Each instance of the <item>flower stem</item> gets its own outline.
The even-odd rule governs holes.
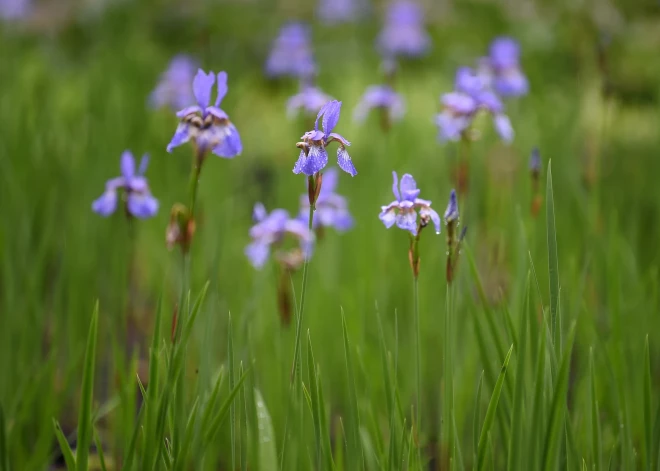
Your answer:
[[[453,417],[453,360],[452,356],[453,352],[452,320],[453,304],[453,284],[447,283],[447,294],[445,316],[445,324],[444,329],[445,333],[444,346],[444,409],[442,414],[444,429],[443,431],[449,459],[454,457]]]
[[[303,268],[303,275],[301,293],[300,304],[298,310],[296,326],[294,354],[293,363],[291,373],[291,383],[294,383],[297,371],[300,369],[300,352],[302,323],[304,308],[306,289],[308,274],[308,263],[309,265],[308,257],[305,257]],[[314,204],[310,204],[308,226],[310,233],[313,227]],[[312,177],[309,177],[309,184],[312,185]]]
[[[421,373],[421,352],[419,302],[418,277],[414,276],[413,292],[414,312],[415,335],[416,353],[416,403],[416,418],[417,436],[418,448],[421,448],[421,441],[420,437],[421,433],[421,392],[422,388]]]
[[[190,202],[189,211],[190,217],[194,219],[194,214],[198,190],[198,186],[201,172],[202,165],[204,161],[205,156],[205,152],[196,147],[195,153],[195,157],[193,163],[193,167],[191,171],[190,181],[189,185],[190,191]]]

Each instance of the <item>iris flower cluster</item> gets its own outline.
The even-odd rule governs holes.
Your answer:
[[[389,4],[385,24],[377,39],[377,47],[384,56],[389,57],[405,56],[410,57],[419,57],[428,52],[431,42],[428,34],[424,28],[424,14],[421,8],[416,2],[409,0],[399,0]]]
[[[460,67],[456,74],[454,91],[441,95],[442,112],[435,118],[439,129],[439,141],[471,140],[473,136],[470,132],[472,124],[480,111],[484,111],[492,116],[495,128],[502,140],[508,143],[513,140],[514,132],[510,121],[504,110],[504,103],[500,97],[512,97],[524,95],[528,90],[528,82],[519,65],[520,47],[513,39],[502,37],[494,40],[491,45],[489,56],[481,58],[477,70],[467,67]]]
[[[396,62],[391,58],[385,57],[381,67],[385,77],[385,83],[377,85],[372,85],[368,87],[354,111],[354,119],[358,122],[364,122],[369,112],[373,109],[381,110],[381,126],[384,131],[388,131],[393,123],[399,121],[405,115],[405,104],[402,96],[394,90],[394,81],[396,69]]]

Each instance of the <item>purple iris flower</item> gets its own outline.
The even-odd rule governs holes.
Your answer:
[[[111,215],[116,209],[118,200],[118,191],[123,189],[126,208],[131,215],[137,218],[149,218],[156,214],[159,206],[158,201],[151,195],[146,178],[144,176],[148,163],[148,157],[146,153],[142,158],[136,174],[135,167],[135,160],[131,152],[127,150],[122,153],[120,164],[121,176],[108,180],[104,194],[94,201],[92,205],[93,211],[104,217]]]
[[[307,81],[301,81],[301,89],[299,93],[289,98],[287,105],[287,116],[292,117],[301,109],[307,114],[311,114],[318,113],[321,108],[333,98],[326,94],[317,87],[308,84]]]
[[[348,230],[353,226],[354,221],[348,210],[346,199],[335,192],[338,183],[339,173],[336,168],[332,168],[323,173],[322,186],[315,204],[315,209],[313,223],[313,228],[316,229],[320,227],[332,227],[341,232]],[[301,196],[300,201],[301,208],[299,216],[299,220],[307,223],[309,215],[309,198],[307,193]]]
[[[253,217],[256,224],[251,228],[249,233],[252,241],[245,249],[245,253],[255,268],[260,268],[267,262],[272,246],[281,244],[286,236],[290,235],[297,239],[303,254],[307,258],[311,256],[314,240],[314,235],[302,221],[290,218],[288,212],[282,209],[275,209],[269,215],[261,203],[257,203],[254,208]]]
[[[410,231],[413,235],[417,235],[417,210],[424,226],[430,221],[434,223],[436,233],[440,234],[440,218],[436,211],[431,208],[431,201],[425,200],[418,198],[420,192],[413,177],[409,174],[404,174],[399,182],[397,172],[392,171],[393,181],[392,190],[396,200],[386,206],[382,206],[382,208],[379,218],[387,228],[391,228],[395,223],[399,228]]]
[[[23,19],[30,15],[33,6],[31,0],[0,0],[0,18],[7,20],[16,20]]]
[[[332,100],[324,105],[319,112],[315,121],[314,130],[306,132],[301,138],[303,140],[296,145],[301,148],[299,157],[293,169],[294,174],[304,173],[309,176],[319,173],[327,165],[328,159],[326,148],[328,144],[334,141],[338,143],[337,162],[340,168],[354,177],[357,172],[346,149],[351,144],[343,136],[332,132],[338,121],[342,102]],[[323,116],[322,123],[323,132],[319,130],[319,119]]]
[[[213,72],[206,73],[199,69],[193,81],[193,92],[198,104],[184,108],[176,114],[181,120],[171,141],[167,147],[167,152],[172,152],[173,148],[181,145],[192,139],[201,153],[210,150],[219,157],[232,158],[242,152],[242,143],[237,128],[230,122],[227,113],[219,107],[228,90],[227,83],[227,72],[221,72],[217,73],[217,85],[218,93],[214,105],[210,106],[212,91],[216,78]]]
[[[504,105],[497,95],[487,88],[484,80],[468,67],[458,68],[455,81],[455,91],[441,95],[441,102],[444,110],[436,116],[436,123],[439,128],[439,140],[444,141],[456,141],[461,139],[469,128],[479,110],[485,110],[493,116],[494,125],[501,138],[506,142],[510,142],[513,138],[514,133],[509,119],[504,113]]]
[[[521,96],[527,94],[529,90],[528,80],[521,69],[519,61],[520,57],[520,47],[517,41],[508,37],[498,37],[491,43],[488,57],[485,57],[480,60],[479,67],[480,74],[497,93],[505,97],[510,97]]]
[[[446,210],[444,214],[445,224],[448,224],[455,221],[459,218],[459,213],[457,199],[456,191],[452,189],[450,194],[450,198]]]
[[[197,67],[195,61],[187,55],[176,55],[169,64],[165,72],[163,73],[157,86],[150,96],[149,101],[150,106],[154,108],[160,108],[164,106],[169,106],[175,110],[179,110],[185,107],[195,99],[190,84],[193,80]]]
[[[302,78],[314,75],[316,67],[310,44],[310,34],[309,29],[305,24],[299,23],[291,23],[282,27],[270,53],[265,66],[265,72],[271,78],[283,76],[290,76]]]
[[[365,6],[364,4],[364,0],[320,0],[317,9],[317,15],[321,20],[327,24],[334,24],[354,21],[362,14]]]
[[[377,40],[378,47],[381,53],[391,57],[399,55],[414,57],[420,56],[426,53],[430,46],[430,37],[424,29],[424,14],[420,6],[413,1],[405,0],[400,0],[391,3],[388,9],[385,25]]]
[[[374,108],[383,109],[387,110],[390,121],[399,121],[405,113],[405,105],[401,96],[397,93],[388,85],[373,85],[368,87],[354,111],[354,119],[359,122],[363,122],[366,118],[370,110]]]

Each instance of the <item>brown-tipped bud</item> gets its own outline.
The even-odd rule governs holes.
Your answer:
[[[543,201],[543,199],[541,195],[537,193],[534,197],[532,201],[531,209],[531,213],[533,217],[537,217],[540,211]]]
[[[317,201],[321,190],[322,185],[323,175],[320,171],[315,175],[314,198],[313,202],[314,201],[313,205]]]
[[[419,255],[414,252],[416,252],[415,247],[411,246],[408,253],[409,257],[409,262],[415,279],[417,279],[419,274],[420,264],[420,259]]]
[[[190,246],[196,227],[195,221],[190,215],[188,208],[177,202],[172,208],[170,215],[170,220],[166,228],[166,232],[165,236],[167,248],[171,250],[177,245],[180,245],[183,251],[187,252]]]

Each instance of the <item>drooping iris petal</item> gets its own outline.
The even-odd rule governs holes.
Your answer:
[[[147,218],[152,217],[157,213],[159,205],[156,199],[148,193],[143,193],[129,192],[127,199],[127,208],[132,215],[137,218]]]
[[[379,214],[379,218],[389,230],[396,222],[396,209],[399,205],[399,201],[395,201],[389,205],[381,207],[381,213]]]
[[[325,147],[321,144],[315,145],[313,144],[310,148],[303,165],[302,172],[307,175],[311,176],[323,169],[327,165],[328,157]]]
[[[293,169],[293,173],[298,174],[302,173],[303,169],[303,166],[307,157],[306,158],[305,150],[301,149],[298,160],[296,162]]]
[[[428,217],[433,223],[435,227],[436,233],[439,234],[441,229],[441,221],[439,216],[437,212],[431,208],[427,206],[420,208],[420,217]]]
[[[98,214],[102,216],[107,217],[115,211],[117,204],[117,192],[114,190],[106,190],[101,196],[92,203],[92,210]]]
[[[263,267],[268,259],[270,252],[270,245],[261,241],[255,241],[247,246],[245,249],[245,253],[254,267],[259,269]]]
[[[347,173],[353,176],[357,175],[357,172],[353,163],[345,147],[339,146],[337,154],[337,162],[339,167]]]
[[[231,122],[225,126],[224,137],[220,143],[213,149],[213,153],[224,158],[232,158],[242,153],[242,143],[239,132]]]
[[[399,228],[410,231],[412,234],[416,234],[417,230],[417,214],[414,209],[412,202],[404,201],[399,204],[399,211],[396,217],[396,224]]]
[[[190,140],[194,133],[191,125],[185,122],[181,122],[177,127],[175,133],[167,147],[167,152],[171,153],[174,148],[186,143]]]

